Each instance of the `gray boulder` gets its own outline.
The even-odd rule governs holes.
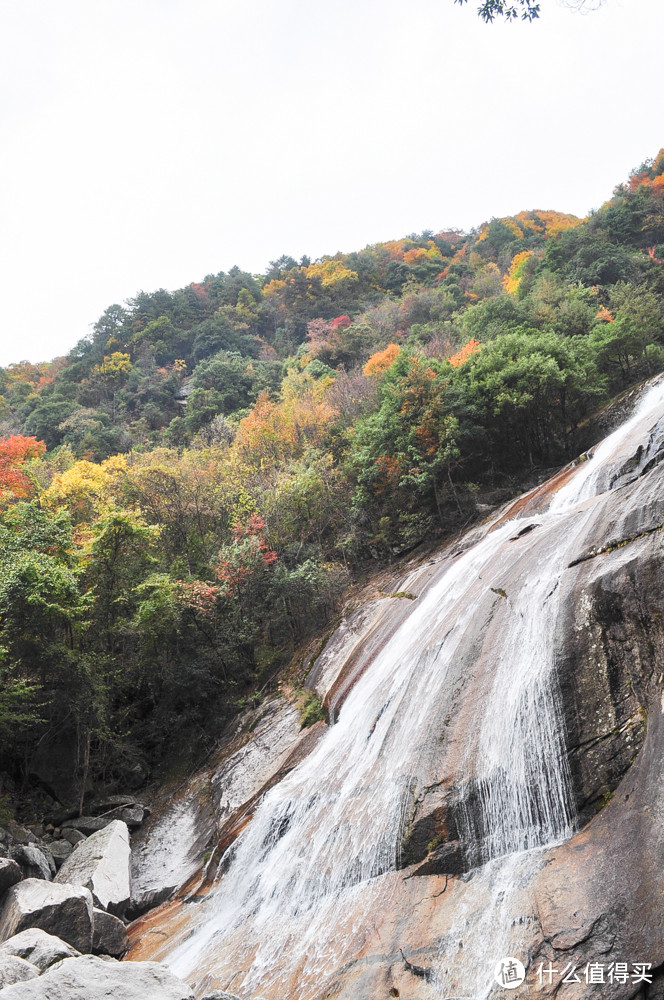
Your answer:
[[[39,975],[39,970],[34,966],[21,958],[8,954],[4,954],[0,952],[0,992],[5,987],[15,984],[22,983],[35,978]]]
[[[93,907],[92,896],[88,889],[80,886],[53,883],[38,879],[27,879],[13,886],[7,893],[0,914],[0,942],[5,941],[24,930],[37,927],[62,939],[81,952],[90,952],[92,947]]]
[[[86,806],[87,816],[70,816],[62,824],[63,836],[65,831],[74,828],[81,831],[88,836],[108,826],[115,819],[119,819],[126,823],[130,830],[136,830],[150,814],[151,810],[136,799],[130,795],[109,795],[102,799],[95,799]]]
[[[130,900],[130,877],[129,872],[130,856],[129,833],[125,823],[115,820],[104,829],[99,831],[80,843],[62,865],[54,882],[85,886],[92,894],[96,905],[118,916],[122,916]]]
[[[32,832],[28,829],[15,823],[11,823],[9,828],[10,840],[23,844],[27,844],[33,842],[37,839]]]
[[[76,949],[59,938],[39,928],[32,928],[23,931],[4,942],[0,947],[0,955],[13,955],[28,962],[42,972],[55,963],[69,957],[75,957],[80,954]]]
[[[87,955],[76,958],[70,958],[58,963],[37,979],[25,984],[7,987],[0,991],[0,1000],[107,1000],[111,996],[123,1000],[194,1000],[193,991],[163,966],[154,962],[123,962]]]
[[[240,998],[233,994],[220,990],[216,990],[201,997],[201,1000],[240,1000]]]
[[[73,817],[62,823],[62,831],[64,836],[66,830],[74,828],[80,831],[87,836],[93,833],[105,828],[115,820],[120,820],[126,823],[129,829],[133,830],[139,827],[150,813],[150,809],[143,804],[133,801],[123,803],[122,797],[118,796],[119,804],[111,807],[101,814],[88,815]],[[91,812],[94,810],[94,802],[91,806]],[[108,806],[108,799],[103,804]]]
[[[49,845],[49,850],[53,858],[56,868],[61,867],[62,863],[67,859],[72,852],[73,846],[68,839],[53,840]]]
[[[120,919],[101,909],[93,908],[93,953],[109,955],[118,958],[125,954],[129,946],[128,934],[125,925]]]
[[[105,813],[115,808],[138,804],[138,800],[134,796],[121,794],[116,793],[98,797],[91,800],[85,804],[86,811],[95,816]]]
[[[118,818],[125,822],[130,830],[136,829],[140,826],[150,813],[150,810],[141,804],[137,803],[123,808],[118,812]]]
[[[79,816],[74,819],[68,820],[62,824],[62,834],[65,835],[67,830],[71,829],[75,829],[87,837],[88,836],[105,828],[114,820],[109,816],[96,817],[86,816]]]
[[[20,881],[22,877],[20,867],[13,859],[5,858],[0,858],[0,897],[2,897],[7,890]]]
[[[67,828],[62,830],[61,837],[73,846],[86,839],[85,835],[76,828]]]
[[[56,866],[52,856],[46,847],[39,847],[34,844],[16,844],[10,850],[10,855],[20,866],[24,878],[36,878],[50,881],[56,873]]]

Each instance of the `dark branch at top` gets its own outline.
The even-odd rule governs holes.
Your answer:
[[[509,21],[518,19],[532,21],[540,16],[540,4],[531,0],[515,0],[515,2],[506,2],[506,0],[485,0],[478,9],[478,14],[485,22],[490,23],[499,16]],[[455,0],[456,3],[463,4],[468,0]]]

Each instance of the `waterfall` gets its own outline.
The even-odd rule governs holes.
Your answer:
[[[633,416],[607,438],[536,515],[519,514],[501,521],[461,555],[447,556],[438,579],[350,691],[333,725],[311,754],[264,796],[250,824],[224,855],[221,877],[206,899],[194,906],[193,931],[166,959],[173,971],[201,989],[213,982],[244,996],[287,996],[295,1000],[310,1000],[360,949],[390,901],[405,827],[417,791],[434,775],[449,779],[459,793],[458,823],[470,866],[481,866],[467,893],[467,916],[441,944],[438,969],[426,995],[444,997],[455,982],[448,970],[462,937],[468,973],[463,996],[486,997],[491,984],[479,956],[509,954],[519,920],[514,901],[545,846],[568,838],[574,830],[575,817],[556,672],[557,626],[568,565],[578,553],[602,492],[622,482],[635,439],[651,435],[628,474],[637,476],[651,459],[664,433],[664,380],[647,391]],[[463,719],[466,691],[475,691],[463,743],[454,735],[454,720]],[[451,774],[438,773],[449,762]],[[534,530],[520,536],[524,525]]]

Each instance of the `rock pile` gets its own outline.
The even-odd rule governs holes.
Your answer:
[[[0,1000],[66,1000],[74,995],[82,1000],[101,1000],[113,994],[127,1000],[194,1000],[191,989],[156,962],[119,962],[128,946],[124,915],[130,900],[130,829],[136,829],[150,811],[134,799],[113,796],[89,804],[89,816],[77,817],[69,813],[47,818],[40,826],[0,828]]]

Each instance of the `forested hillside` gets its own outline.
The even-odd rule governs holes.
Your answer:
[[[173,748],[199,756],[231,713],[269,681],[301,641],[332,618],[349,582],[367,566],[470,523],[484,505],[500,501],[545,470],[571,459],[592,440],[591,415],[620,390],[664,368],[664,150],[636,170],[603,207],[583,221],[554,211],[534,211],[490,221],[472,232],[427,232],[314,261],[281,257],[260,277],[234,268],[173,291],[140,292],[125,305],[111,305],[69,355],[38,365],[22,362],[0,369],[0,758],[7,811],[49,772],[48,757],[56,746],[74,772],[77,793],[94,780],[140,783]]]

